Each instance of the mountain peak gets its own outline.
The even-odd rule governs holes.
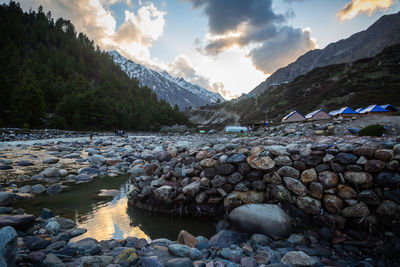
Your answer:
[[[117,51],[113,50],[108,52],[114,58],[114,62],[120,66],[130,77],[138,80],[140,84],[151,88],[157,95],[159,99],[163,99],[172,105],[177,104],[181,110],[183,110],[189,107],[197,107],[202,106],[220,101],[224,103],[225,99],[217,93],[209,91],[208,90],[197,85],[192,84],[181,77],[174,77],[164,70],[160,72],[140,64],[134,62],[120,55]]]

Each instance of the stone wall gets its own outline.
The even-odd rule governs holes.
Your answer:
[[[372,139],[360,138],[348,140],[327,138],[316,141],[309,139],[284,140],[280,141],[269,138],[221,138],[206,144],[199,144],[182,141],[166,147],[159,146],[153,150],[153,156],[148,155],[147,159],[136,160],[131,166],[133,190],[129,194],[129,205],[155,212],[195,216],[202,215],[224,215],[240,205],[252,203],[279,203],[292,217],[299,226],[313,223],[324,224],[341,228],[349,224],[367,226],[369,230],[389,230],[397,232],[400,216],[400,176],[399,172],[400,150],[399,140],[391,139]]]

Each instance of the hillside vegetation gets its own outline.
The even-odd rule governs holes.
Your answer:
[[[0,5],[0,123],[0,127],[50,127],[74,129],[109,129],[122,128],[128,130],[157,130],[161,125],[184,124],[188,122],[184,114],[179,111],[177,106],[173,108],[164,101],[158,101],[156,94],[146,87],[140,87],[137,81],[128,77],[113,61],[109,55],[98,47],[82,33],[77,34],[74,25],[69,21],[61,18],[54,21],[49,11],[46,15],[40,7],[37,12],[33,11],[27,13],[22,10],[18,4],[12,3]]]
[[[280,119],[291,111],[296,109],[305,114],[319,108],[329,111],[346,106],[354,108],[363,107],[373,104],[392,104],[400,107],[400,44],[385,48],[380,54],[370,58],[361,59],[352,63],[331,65],[314,69],[308,73],[300,76],[290,83],[270,88],[258,97],[239,101],[231,101],[217,105],[204,107],[192,112],[198,117],[203,112],[217,111],[221,109],[228,110],[240,116],[239,122],[248,123],[264,121],[267,115],[268,120],[280,121]]]

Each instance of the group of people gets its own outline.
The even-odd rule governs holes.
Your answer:
[[[120,137],[126,137],[125,134],[126,133],[122,130],[115,130],[115,136]]]

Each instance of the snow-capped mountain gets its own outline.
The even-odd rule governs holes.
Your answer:
[[[159,99],[163,99],[172,105],[177,104],[181,110],[183,110],[188,107],[194,107],[203,106],[208,104],[217,102],[218,98],[222,102],[226,100],[218,93],[211,92],[197,85],[192,84],[181,78],[173,77],[166,72],[167,71],[160,72],[148,68],[140,64],[138,64],[120,55],[117,51],[113,50],[108,52],[113,58],[115,63],[117,63],[130,77],[138,80],[142,86],[146,86],[155,91]]]

